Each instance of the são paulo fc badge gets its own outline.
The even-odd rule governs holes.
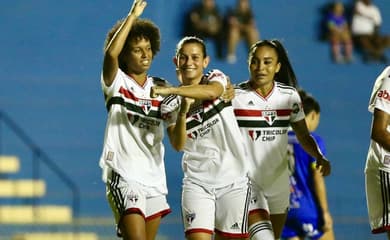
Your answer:
[[[139,100],[138,104],[139,104],[146,115],[148,115],[152,107],[152,102],[151,100],[143,99],[144,100]]]
[[[262,115],[267,123],[268,123],[268,125],[272,126],[273,123],[276,118],[277,114],[275,110],[264,110],[266,111],[262,111]]]
[[[127,198],[129,202],[130,201],[133,205],[137,205],[135,204],[137,203],[139,198],[138,194],[137,194],[132,191],[128,194]]]
[[[197,214],[193,213],[190,212],[186,214],[186,217],[185,217],[188,224],[191,225],[196,216],[196,215]]]

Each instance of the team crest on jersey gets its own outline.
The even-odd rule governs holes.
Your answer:
[[[138,101],[138,105],[141,106],[142,109],[146,115],[149,114],[150,111],[152,107],[152,101],[150,100],[144,99],[142,99]]]
[[[250,200],[250,204],[254,205],[255,204],[256,204],[258,200],[257,197],[258,196],[253,195],[255,196],[252,196]]]
[[[191,118],[194,119],[194,120],[199,122],[202,123],[203,119],[203,108],[199,108],[191,112]]]
[[[191,225],[196,216],[196,214],[192,212],[188,212],[188,214],[187,212],[185,218],[188,224]]]
[[[264,110],[266,111],[262,111],[262,116],[271,127],[276,118],[277,114],[275,110]]]
[[[248,133],[250,138],[254,141],[256,141],[261,135],[261,131],[259,130],[253,131],[255,130],[249,130]]]
[[[139,198],[139,196],[135,193],[132,191],[127,195],[127,199],[134,205],[136,204]]]

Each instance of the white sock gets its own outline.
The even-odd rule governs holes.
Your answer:
[[[249,227],[250,240],[275,240],[272,227],[271,221],[259,221]]]

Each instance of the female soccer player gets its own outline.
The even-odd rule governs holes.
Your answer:
[[[383,233],[387,233],[387,239],[390,239],[390,207],[389,203],[390,181],[390,135],[389,131],[390,119],[390,66],[387,66],[377,78],[373,87],[369,104],[368,109],[373,115],[372,120],[370,144],[367,155],[365,169],[366,195],[369,219],[371,230],[373,234]]]
[[[163,97],[150,99],[150,89],[157,84],[167,84],[164,80],[152,77],[147,74],[154,57],[160,48],[160,37],[159,30],[151,21],[138,18],[146,6],[146,2],[141,0],[134,0],[132,7],[127,17],[118,22],[108,33],[105,44],[103,68],[101,76],[101,82],[108,114],[103,149],[99,164],[103,172],[102,177],[106,185],[107,198],[114,214],[118,229],[118,235],[126,239],[141,239],[154,240],[157,233],[161,218],[171,211],[166,199],[167,189],[164,162],[164,147],[162,143],[165,126],[170,124],[170,119],[163,119],[160,108]]]
[[[252,239],[279,239],[284,225],[289,204],[289,180],[287,154],[288,129],[290,125],[295,132],[299,141],[306,151],[317,160],[317,167],[321,168],[323,175],[328,175],[330,171],[330,164],[324,157],[309,132],[305,123],[304,114],[299,96],[295,88],[296,84],[296,78],[284,48],[278,40],[263,40],[256,43],[250,48],[248,61],[250,76],[249,80],[239,84],[235,90],[235,96],[232,102],[237,120],[244,139],[244,144],[248,150],[250,166],[250,176],[253,189],[249,215],[249,232]]]
[[[247,213],[250,190],[248,184],[245,150],[237,123],[235,119],[231,102],[225,102],[220,98],[228,82],[226,75],[218,70],[213,70],[204,75],[205,68],[209,65],[209,59],[204,42],[200,39],[195,37],[185,37],[177,44],[176,56],[174,60],[178,70],[182,85],[178,87],[153,87],[153,95],[168,95],[173,94],[182,96],[183,98],[175,125],[169,127],[168,131],[171,143],[175,149],[183,151],[182,166],[184,173],[182,197],[182,214],[186,237],[191,240],[211,240],[215,232],[215,239],[245,239],[247,235]]]

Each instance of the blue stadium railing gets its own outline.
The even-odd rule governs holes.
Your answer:
[[[34,179],[39,179],[40,175],[41,175],[39,166],[41,162],[45,164],[48,168],[54,172],[69,189],[72,193],[72,201],[73,217],[79,217],[80,205],[80,192],[78,187],[64,171],[40,148],[37,145],[18,125],[11,117],[7,115],[4,111],[0,110],[0,124],[2,123],[10,129],[31,151],[33,155],[32,170],[32,175]],[[3,152],[3,135],[1,125],[0,126],[0,156]],[[38,198],[33,201],[34,206],[38,204]]]

